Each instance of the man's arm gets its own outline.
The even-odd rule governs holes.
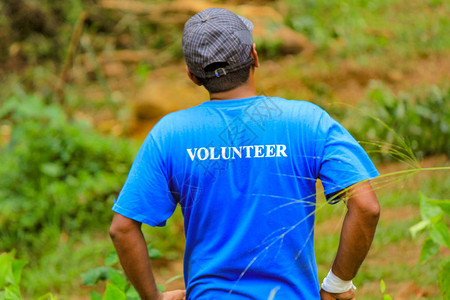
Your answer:
[[[348,281],[353,279],[366,256],[371,245],[374,236],[380,213],[380,207],[376,196],[369,183],[370,182],[362,182],[349,188],[345,196],[347,199],[346,203],[348,210],[343,223],[338,251],[332,267],[332,273],[342,280]],[[346,292],[341,294],[333,294],[321,290],[322,299],[352,299],[353,291]]]
[[[110,229],[110,235],[119,257],[122,266],[129,279],[140,295],[141,299],[150,300],[172,300],[184,299],[184,291],[179,290],[177,291],[167,292],[163,294],[158,290],[155,281],[152,271],[146,243],[141,230],[141,223],[116,213],[114,216]]]

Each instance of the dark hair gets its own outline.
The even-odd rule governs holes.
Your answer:
[[[231,90],[243,84],[248,81],[251,65],[242,69],[228,73],[219,77],[205,78],[197,78],[200,83],[211,93],[223,92]],[[220,62],[211,64],[205,67],[205,71],[214,71],[220,68],[226,67],[227,63],[225,62]]]

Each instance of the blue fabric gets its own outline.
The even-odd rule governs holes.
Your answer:
[[[319,107],[307,102],[260,96],[246,99],[206,102],[198,106],[167,115],[152,129],[138,153],[127,180],[113,208],[115,212],[152,226],[163,226],[179,202],[183,211],[186,240],[184,275],[188,299],[266,299],[275,291],[275,299],[320,299],[314,248],[314,213],[316,205],[316,180],[320,178],[328,195],[356,183],[379,175],[366,153],[344,128]]]

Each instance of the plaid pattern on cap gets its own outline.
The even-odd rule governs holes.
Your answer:
[[[186,63],[191,73],[200,78],[209,78],[222,75],[225,73],[236,71],[248,66],[254,61],[250,54],[252,46],[252,35],[253,25],[249,20],[237,15],[226,9],[218,8],[209,8],[198,13],[192,17],[186,22],[183,33],[182,46]],[[229,63],[220,74],[213,71],[206,72],[205,69],[209,64],[224,62]]]

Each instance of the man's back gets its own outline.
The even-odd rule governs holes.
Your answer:
[[[185,220],[186,247],[185,258],[185,279],[188,299],[267,299],[272,291],[277,293],[275,299],[319,299],[319,289],[313,245],[314,236],[315,180],[321,176],[327,193],[331,193],[378,174],[362,149],[346,131],[317,106],[306,102],[260,96],[244,99],[206,102],[196,107],[168,115],[159,122],[148,136],[137,158],[114,209],[125,216],[154,226],[163,224],[172,213],[177,203],[181,205]],[[121,210],[121,203],[126,203],[127,210]],[[133,210],[129,204],[138,199]]]
[[[253,75],[260,62],[252,38],[253,24],[247,19],[221,8],[209,8],[196,14],[185,23],[182,42],[187,74],[194,84],[205,86],[210,95],[210,102],[166,116],[152,129],[138,154],[125,184],[113,209],[116,213],[110,228],[110,233],[125,271],[142,298],[160,300],[203,299],[265,299],[269,297],[281,299],[349,299],[355,295],[352,280],[365,257],[372,241],[379,215],[378,201],[369,183],[363,182],[379,174],[364,151],[345,129],[318,107],[310,103],[258,96]],[[141,229],[141,222],[154,226],[163,226],[179,202],[185,217],[186,248],[184,265],[186,291],[158,292]],[[319,177],[328,196],[353,185],[344,193],[348,210],[344,219],[338,251],[329,273],[324,279],[319,292],[313,245],[315,198],[315,182]]]

